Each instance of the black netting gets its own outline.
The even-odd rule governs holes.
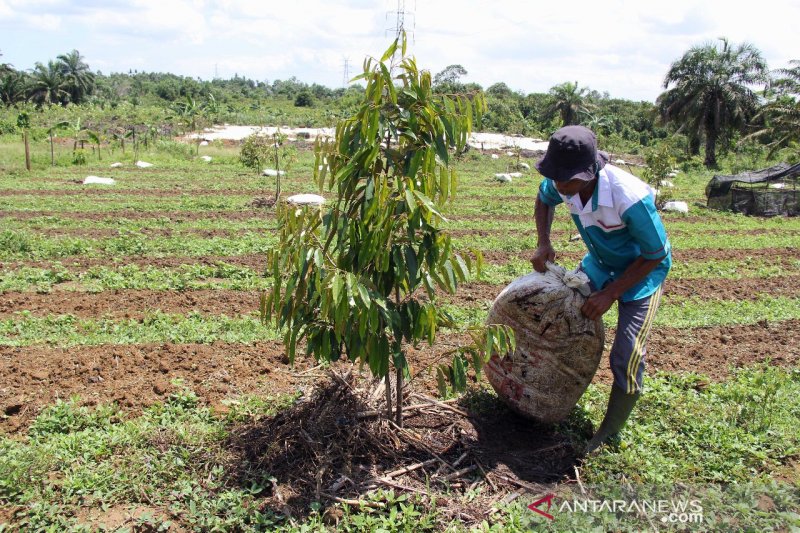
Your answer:
[[[706,187],[707,205],[713,208],[732,211],[749,215],[764,216],[800,216],[800,164],[792,166],[782,163],[770,168],[729,176],[715,175]]]

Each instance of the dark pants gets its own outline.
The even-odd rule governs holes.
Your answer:
[[[646,345],[652,324],[660,302],[663,288],[659,287],[657,291],[648,297],[628,302],[618,301],[618,322],[615,339],[610,354],[610,365],[614,378],[614,384],[629,394],[641,392],[645,365]]]

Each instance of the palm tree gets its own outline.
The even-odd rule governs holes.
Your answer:
[[[11,70],[0,76],[0,102],[9,106],[21,102],[25,100],[27,87],[26,80],[26,75],[22,72]]]
[[[778,77],[773,80],[771,90],[773,98],[762,108],[757,117],[765,121],[766,126],[747,137],[765,137],[769,138],[770,157],[779,149],[792,143],[800,143],[800,60],[792,60],[789,68],[779,69],[774,72]]]
[[[0,75],[6,74],[14,71],[12,65],[5,63],[0,62]],[[2,53],[0,51],[0,57],[2,57]]]
[[[39,105],[48,104],[64,103],[69,99],[69,94],[66,89],[58,64],[52,61],[48,61],[47,67],[38,61],[31,75],[30,92],[31,99]]]
[[[95,80],[95,75],[90,71],[89,67],[83,60],[83,58],[77,50],[72,50],[71,52],[57,56],[59,70],[65,82],[65,88],[69,94],[69,98],[72,103],[78,104],[83,102],[87,96],[93,92]]]
[[[694,136],[699,139],[701,134],[705,136],[705,165],[709,168],[716,168],[716,143],[722,136],[744,129],[757,112],[759,103],[758,94],[750,87],[768,82],[768,70],[766,62],[755,47],[747,43],[732,45],[724,37],[719,45],[709,43],[691,48],[678,60],[673,63],[665,77],[664,86],[667,90],[658,97],[657,103],[664,121],[682,124],[678,130],[684,129],[690,138]]]
[[[577,82],[574,83],[568,82],[552,87],[549,92],[550,100],[545,111],[546,118],[550,120],[557,115],[561,118],[562,126],[577,124],[579,123],[579,112],[587,112],[586,95],[589,89],[580,87]]]

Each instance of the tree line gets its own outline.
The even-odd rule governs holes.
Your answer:
[[[638,153],[642,148],[669,141],[690,157],[703,153],[705,167],[717,168],[717,155],[735,149],[745,141],[765,148],[771,156],[781,150],[788,151],[788,158],[797,158],[800,129],[800,61],[791,61],[788,66],[771,71],[759,50],[749,43],[734,44],[724,38],[693,47],[672,63],[663,80],[663,91],[654,103],[616,98],[569,81],[552,87],[547,93],[521,93],[500,82],[487,87],[461,81],[469,74],[462,65],[450,65],[433,77],[433,90],[441,94],[466,94],[483,91],[488,106],[481,125],[482,130],[543,137],[564,124],[582,124],[596,131],[604,147],[616,152]],[[128,72],[105,75],[91,70],[77,49],[25,71],[0,62],[0,100],[7,108],[27,103],[39,108],[72,105],[114,110],[124,106],[162,108],[161,121],[176,120],[187,130],[195,129],[203,117],[203,124],[220,120],[234,123],[249,120],[258,114],[263,121],[287,122],[290,117],[301,117],[299,126],[332,126],[340,117],[349,116],[361,100],[364,88],[358,85],[332,89],[319,84],[307,84],[294,77],[287,80],[257,81],[237,75],[229,79],[204,80],[167,73]]]

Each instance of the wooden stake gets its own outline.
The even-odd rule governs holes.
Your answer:
[[[23,132],[23,136],[25,152],[25,157],[26,169],[31,172],[31,161],[30,157],[29,138],[27,128]]]

